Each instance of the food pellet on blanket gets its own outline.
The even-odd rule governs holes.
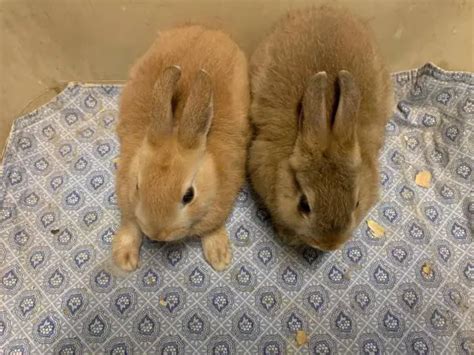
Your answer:
[[[54,235],[58,234],[60,230],[58,229],[53,229],[49,232],[52,232],[50,233]]]
[[[383,227],[373,220],[369,220],[368,219],[367,224],[369,228],[372,232],[374,236],[374,237],[379,238],[383,237],[385,233],[385,229]]]
[[[426,262],[422,265],[422,272],[426,275],[430,275],[432,272],[432,268],[430,263]]]
[[[431,180],[432,176],[430,172],[425,170],[418,172],[418,173],[415,178],[415,182],[418,186],[426,188],[429,188],[431,185]]]
[[[308,342],[308,338],[305,332],[306,331],[300,330],[299,329],[296,333],[296,342],[298,346],[301,346],[307,343]]]
[[[163,299],[160,298],[159,303],[161,306],[167,306],[167,302]]]

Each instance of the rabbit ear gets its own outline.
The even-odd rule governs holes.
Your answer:
[[[183,110],[183,114],[178,129],[178,140],[181,145],[188,148],[196,148],[205,143],[207,134],[211,125],[213,113],[213,102],[212,81],[207,72],[200,70],[197,75],[191,88],[190,92]]]
[[[327,139],[328,127],[326,106],[326,102],[327,76],[326,72],[319,72],[310,78],[304,93],[302,105],[303,113],[300,118],[300,130],[303,137],[307,137],[314,140],[314,136],[318,137],[318,144],[325,144]]]
[[[356,125],[357,121],[357,116],[360,104],[360,92],[352,75],[347,71],[343,70],[338,73],[338,82],[340,95],[336,113],[332,129],[332,131],[337,141],[341,143],[350,144],[354,143]]]
[[[171,66],[166,68],[159,78],[157,80],[154,85],[152,96],[151,127],[151,132],[156,135],[158,134],[169,133],[172,131],[173,122],[172,101],[173,95],[175,91],[177,83],[181,75],[181,69],[177,66]]]

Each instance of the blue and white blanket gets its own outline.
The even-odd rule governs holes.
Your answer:
[[[393,74],[398,104],[386,129],[386,142],[381,159],[381,198],[368,217],[385,227],[385,237],[375,238],[364,221],[356,231],[352,240],[340,251],[324,255],[312,249],[295,250],[282,244],[276,239],[266,212],[255,203],[253,193],[246,187],[240,193],[227,225],[233,246],[233,262],[227,271],[218,274],[204,261],[199,242],[187,241],[180,244],[162,244],[146,241],[141,249],[142,267],[135,272],[124,276],[115,272],[110,260],[111,242],[120,220],[114,188],[115,159],[119,153],[115,130],[120,86],[71,84],[51,102],[16,120],[9,138],[0,172],[0,354],[154,353],[167,354],[256,354],[312,353],[316,354],[357,353],[463,354],[473,353],[474,330],[473,295],[474,272],[473,217],[474,210],[473,177],[474,74],[447,72],[428,64],[419,69]],[[432,173],[431,188],[423,188],[415,184],[415,176],[422,169]],[[310,341],[299,348],[295,341],[295,330],[305,330]]]

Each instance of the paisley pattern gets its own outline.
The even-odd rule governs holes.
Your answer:
[[[200,243],[196,238],[170,245],[145,240],[141,252],[141,268],[125,276],[110,265],[110,247],[120,220],[114,185],[118,145],[115,133],[120,86],[70,84],[55,100],[16,120],[9,139],[0,172],[0,349],[7,354],[89,354],[94,353],[135,354],[285,354],[300,353],[323,354],[352,353],[467,354],[473,351],[472,318],[469,313],[474,297],[474,247],[472,243],[472,223],[474,216],[473,174],[474,76],[468,73],[447,72],[428,64],[420,69],[393,74],[393,80],[398,103],[386,128],[386,142],[380,161],[381,201],[367,215],[385,228],[385,237],[376,238],[364,222],[355,230],[353,239],[337,252],[323,253],[307,247],[295,249],[283,244],[274,234],[268,214],[257,202],[251,189],[247,185],[240,191],[227,225],[233,249],[233,261],[228,270],[217,274],[203,259]],[[422,169],[432,173],[431,188],[421,188],[414,183],[415,176]],[[302,329],[308,334],[308,343],[300,348],[296,345],[294,333]]]

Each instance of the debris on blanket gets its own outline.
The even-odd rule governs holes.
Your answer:
[[[343,277],[344,279],[349,281],[351,278],[351,270],[349,269],[350,270],[346,270],[343,275]]]
[[[431,171],[423,170],[418,173],[415,178],[415,182],[418,186],[426,188],[428,188],[431,186],[431,182],[432,176],[430,172]]]
[[[429,262],[425,262],[422,266],[422,270],[423,274],[426,274],[424,275],[430,276],[432,274],[433,270],[432,271],[432,266]]]
[[[382,238],[385,234],[385,229],[379,224],[373,220],[369,220],[368,219],[367,224],[372,233],[375,238]]]
[[[161,298],[160,297],[159,303],[161,306],[166,307],[168,304],[165,299]]]
[[[298,330],[296,333],[296,342],[299,347],[300,347],[308,343],[308,337],[305,331],[301,330]]]

